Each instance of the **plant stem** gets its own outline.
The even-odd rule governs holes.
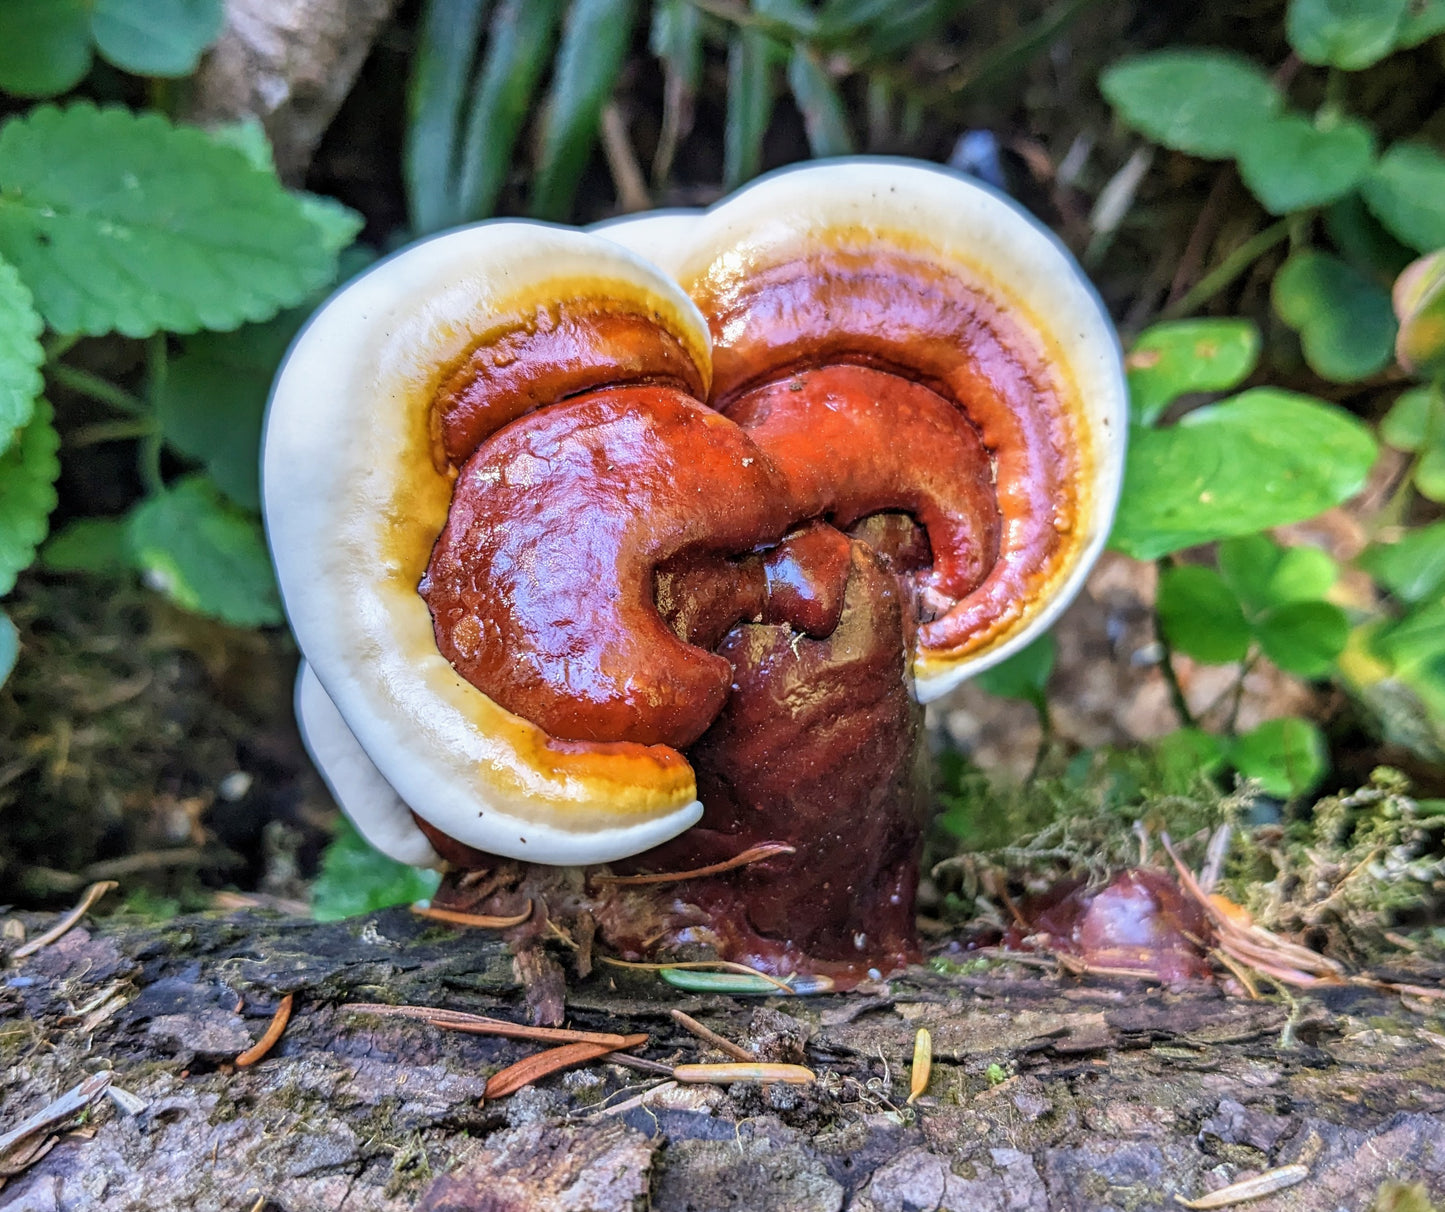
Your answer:
[[[82,340],[80,334],[52,334],[43,343],[43,350],[46,363],[50,364],[55,362]]]
[[[1156,637],[1162,651],[1160,662],[1160,667],[1166,682],[1171,703],[1183,726],[1188,727],[1197,727],[1197,721],[1189,707],[1173,660],[1174,652],[1164,632],[1156,608],[1154,620]],[[1156,561],[1156,566],[1161,574],[1170,568],[1170,561],[1162,558]]]
[[[102,421],[80,427],[70,433],[68,443],[71,447],[82,447],[112,441],[132,440],[145,437],[157,429],[153,419],[142,418]]]
[[[71,390],[102,402],[119,411],[134,416],[146,416],[150,410],[145,401],[106,379],[89,371],[59,363],[49,366],[48,374],[58,383]]]
[[[1168,319],[1177,318],[1194,312],[1243,273],[1262,255],[1290,234],[1291,219],[1284,219],[1263,230],[1236,248],[1187,292],[1161,312],[1161,318]]]
[[[141,438],[139,453],[139,473],[149,495],[164,491],[165,485],[161,469],[162,435],[159,424]],[[147,342],[147,396],[153,414],[165,389],[168,366],[166,336],[158,333]]]

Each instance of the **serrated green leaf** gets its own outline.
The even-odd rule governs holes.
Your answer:
[[[1302,677],[1313,678],[1325,675],[1345,647],[1349,633],[1349,623],[1344,611],[1331,603],[1320,601],[1295,601],[1270,610],[1254,623],[1255,634],[1266,656],[1280,669]]]
[[[407,95],[408,118],[403,157],[403,174],[413,230],[419,236],[450,226],[454,221],[457,156],[463,102],[488,0],[429,0],[423,6]]]
[[[206,476],[192,475],[141,502],[129,516],[128,533],[132,557],[150,587],[165,594],[183,608],[239,626],[273,625],[283,621],[279,598],[260,528],[254,517],[226,502]]]
[[[1138,559],[1152,559],[1186,547],[1235,535],[1250,534],[1313,516],[1360,492],[1378,450],[1369,429],[1343,410],[1308,397],[1268,388],[1251,390],[1229,400],[1194,410],[1172,428],[1133,430],[1126,459],[1125,485],[1110,545]]]
[[[1219,574],[1210,569],[1195,565],[1184,565],[1166,569],[1160,573],[1156,608],[1163,633],[1173,648],[1203,662],[1221,664],[1242,660],[1248,651],[1251,633],[1237,598]]]
[[[561,0],[503,0],[490,23],[486,54],[469,107],[461,152],[462,158],[457,194],[456,222],[468,222],[490,217],[505,183],[515,144],[527,117],[535,88],[553,47],[562,11]]]
[[[43,323],[34,308],[32,298],[13,266],[0,260],[0,455],[7,450],[34,413],[35,402],[44,386],[40,370],[44,355],[40,342]]]
[[[0,254],[16,266],[48,323],[59,332],[98,334],[115,330],[137,338],[162,330],[232,329],[246,320],[265,320],[332,280],[336,254],[324,245],[304,207],[269,174],[255,169],[239,151],[219,145],[199,130],[173,126],[160,116],[78,104],[68,107],[40,106],[0,127]]]
[[[1445,400],[1434,386],[1420,386],[1406,391],[1398,397],[1380,424],[1380,434],[1386,443],[1399,450],[1414,452],[1425,446],[1430,435],[1432,425],[1441,428],[1442,411],[1445,407]]]
[[[734,189],[758,174],[761,168],[763,139],[770,122],[774,101],[774,76],[785,51],[782,45],[756,28],[748,26],[735,31],[729,43],[726,114],[724,136],[724,188]]]
[[[1386,229],[1406,244],[1422,253],[1445,247],[1445,156],[1423,144],[1399,142],[1387,149],[1360,189],[1365,202]]]
[[[1241,178],[1270,213],[1280,215],[1329,203],[1349,194],[1369,172],[1375,157],[1374,133],[1362,123],[1347,119],[1323,130],[1298,114],[1286,114],[1259,124],[1237,154]]]
[[[13,589],[18,574],[29,566],[48,531],[49,516],[58,502],[54,486],[59,474],[59,439],[52,423],[52,409],[43,397],[37,404],[34,414],[10,449],[0,456],[0,597]]]
[[[1371,544],[1358,559],[1360,566],[1400,600],[1409,603],[1421,602],[1438,595],[1445,586],[1445,520],[1409,532],[1396,542]]]
[[[1260,345],[1259,331],[1251,321],[1240,319],[1204,319],[1167,322],[1152,326],[1137,338],[1126,360],[1132,415],[1137,423],[1150,426],[1176,398],[1189,393],[1231,390],[1248,377],[1257,363]]]
[[[836,86],[812,50],[803,44],[793,48],[787,71],[788,83],[803,119],[811,153],[814,157],[826,157],[852,154],[854,147],[853,137],[848,125],[846,110]]]
[[[0,89],[18,96],[37,98],[64,93],[78,84],[88,73],[92,60],[92,43],[88,0],[7,0],[0,4]]]
[[[999,664],[978,674],[974,680],[976,685],[989,694],[1037,703],[1041,702],[1056,659],[1056,645],[1051,632],[1045,634]]]
[[[1311,722],[1300,718],[1287,717],[1268,721],[1236,739],[1228,749],[1228,757],[1241,774],[1259,781],[1267,793],[1282,798],[1290,798],[1303,794],[1316,786],[1328,768],[1328,755],[1323,736]]]
[[[1376,63],[1394,48],[1410,0],[1290,0],[1286,18],[1286,35],[1291,45],[1305,62],[1317,65],[1330,65],[1347,70],[1360,70]]]
[[[598,131],[602,111],[611,96],[629,48],[636,11],[635,0],[572,0],[566,17],[543,119],[538,166],[528,211],[537,218],[560,220],[567,216]]]
[[[439,873],[407,866],[382,854],[369,845],[346,819],[342,817],[334,838],[323,851],[320,870],[311,888],[312,915],[317,921],[335,921],[396,905],[407,904],[430,897],[439,886]]]
[[[1397,34],[1396,44],[1397,48],[1412,48],[1445,30],[1445,0],[1417,0],[1407,6],[1407,10]]]
[[[170,361],[163,389],[156,401],[156,416],[166,441],[182,454],[204,463],[216,485],[235,503],[249,509],[259,508],[259,446],[264,410],[277,367],[307,314],[300,309],[288,312],[265,324],[247,326],[227,334],[198,334],[186,340],[182,352]]]
[[[1229,158],[1245,147],[1258,126],[1280,112],[1283,100],[1261,68],[1244,57],[1219,51],[1198,49],[1161,51],[1128,59],[1105,70],[1099,84],[1106,98],[1128,125],[1170,148],[1209,158]]]
[[[1397,326],[1387,292],[1353,267],[1330,254],[1308,251],[1293,254],[1276,275],[1272,287],[1273,306],[1282,319],[1299,332],[1305,360],[1320,377],[1337,382],[1350,382],[1365,378],[1384,368],[1392,359]]]
[[[15,667],[19,653],[19,634],[13,623],[4,611],[0,609],[0,687],[4,684]]]
[[[119,575],[132,567],[126,521],[120,518],[81,518],[70,522],[44,544],[40,554],[41,566],[47,571],[61,573],[78,573],[111,576]]]
[[[1250,616],[1288,603],[1320,600],[1338,580],[1338,566],[1328,554],[1312,546],[1281,547],[1266,536],[1255,534],[1226,539],[1219,544],[1218,559],[1221,574]]]
[[[91,30],[97,49],[111,64],[138,75],[172,77],[187,75],[195,71],[202,53],[220,34],[224,21],[224,0],[93,0]]]

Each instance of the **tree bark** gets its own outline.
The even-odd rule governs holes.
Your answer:
[[[1395,998],[1344,987],[1295,1003],[1229,1000],[1210,985],[1172,994],[1141,983],[1086,982],[1010,962],[970,976],[915,968],[872,993],[758,1001],[681,994],[646,974],[605,967],[568,990],[569,1026],[652,1035],[643,1056],[666,1063],[723,1060],[668,1017],[677,1006],[767,1060],[808,1063],[821,1077],[815,1086],[658,1087],[655,1076],[596,1061],[499,1101],[479,1103],[488,1074],[539,1049],[528,1043],[442,1031],[415,1021],[346,1012],[345,1001],[396,1001],[526,1019],[510,955],[483,931],[456,931],[394,909],[330,925],[258,914],[180,918],[157,926],[119,919],[73,932],[28,958],[10,961],[0,984],[0,1135],[99,1069],[146,1105],[127,1111],[102,1097],[84,1124],[0,1188],[5,1212],[166,1212],[196,1209],[352,1212],[593,1209],[961,1210],[1026,1212],[1164,1209],[1260,1170],[1301,1163],[1308,1178],[1256,1205],[1263,1212],[1366,1211],[1385,1181],[1422,1182],[1436,1200],[1445,1195],[1445,1039]],[[296,994],[296,1011],[279,1042],[256,1064],[236,1070],[233,1058],[259,1040],[283,994]],[[930,1028],[935,1061],[927,1096],[905,1107],[915,1031]],[[25,916],[32,935],[49,922]]]

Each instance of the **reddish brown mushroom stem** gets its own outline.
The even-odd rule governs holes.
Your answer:
[[[839,249],[696,289],[715,338],[714,409],[689,396],[701,386],[675,365],[681,356],[638,316],[600,320],[562,308],[540,311],[536,327],[479,345],[443,383],[437,410],[441,450],[460,467],[450,512],[422,584],[441,650],[458,671],[495,701],[566,742],[599,746],[634,743],[681,749],[696,773],[703,823],[667,844],[616,866],[623,871],[675,871],[715,865],[763,841],[788,843],[795,852],[664,888],[594,884],[518,869],[485,907],[536,896],[540,910],[523,930],[536,937],[558,918],[595,920],[607,941],[629,955],[696,942],[773,973],[823,972],[845,984],[916,958],[913,905],[926,814],[919,710],[907,677],[917,639],[940,651],[962,651],[1011,627],[1031,595],[1048,591],[1081,500],[1072,422],[1015,326],[978,291],[908,252]],[[471,867],[489,860],[426,829],[444,856]],[[438,898],[467,899],[455,879]]]

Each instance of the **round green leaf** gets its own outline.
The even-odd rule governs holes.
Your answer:
[[[0,687],[7,680],[17,661],[19,652],[19,634],[13,623],[4,611],[0,611]]]
[[[1268,721],[1236,739],[1229,751],[1230,759],[1241,774],[1259,781],[1267,793],[1283,799],[1303,794],[1318,784],[1328,767],[1327,749],[1322,735],[1312,723],[1300,718],[1287,717]]]
[[[41,564],[47,571],[63,573],[79,573],[114,576],[124,572],[132,567],[125,520],[118,518],[81,518],[72,521],[47,541],[41,551]]]
[[[5,0],[0,5],[0,89],[24,97],[47,97],[68,91],[83,79],[91,67],[92,52],[89,14],[87,0]]]
[[[1255,624],[1255,633],[1266,656],[1282,670],[1308,678],[1319,677],[1329,672],[1334,661],[1344,649],[1349,633],[1348,619],[1339,607],[1323,601],[1297,601],[1273,609],[1265,613]]]
[[[1430,252],[1445,245],[1445,157],[1426,145],[1400,142],[1388,148],[1362,186],[1362,193],[1368,207],[1390,233],[1419,252]]]
[[[1051,632],[1044,635],[999,664],[979,674],[974,682],[988,694],[1034,702],[1041,700],[1054,665],[1056,654],[1056,645]]]
[[[1133,418],[1140,424],[1151,425],[1176,398],[1192,392],[1227,391],[1237,386],[1255,369],[1261,342],[1258,329],[1251,321],[1239,319],[1200,319],[1160,323],[1139,334],[1126,360]]]
[[[1282,99],[1263,71],[1249,59],[1224,52],[1200,49],[1163,51],[1131,58],[1108,68],[1099,80],[1102,93],[1127,124],[1167,147],[1205,157],[1229,158],[1247,145],[1258,125],[1274,116],[1282,107]]]
[[[94,0],[91,28],[97,48],[108,61],[124,70],[139,75],[170,77],[188,75],[196,69],[202,52],[219,36],[224,20],[224,0]]]
[[[1224,746],[1220,739],[1212,734],[1193,728],[1181,728],[1161,738],[1154,746],[1155,762],[1166,785],[1166,790],[1185,795],[1196,786],[1202,776],[1206,778],[1217,772],[1225,761]]]
[[[1293,48],[1308,63],[1334,66],[1349,70],[1359,70],[1375,64],[1393,49],[1410,0],[1290,0],[1286,18],[1286,35]]]
[[[1416,0],[1409,7],[1397,34],[1396,44],[1397,48],[1411,48],[1445,30],[1445,0]]]
[[[1338,578],[1338,568],[1330,556],[1317,548],[1306,546],[1283,548],[1264,535],[1250,535],[1224,540],[1219,544],[1218,557],[1221,574],[1239,598],[1248,614],[1254,614],[1290,602],[1320,600]]]
[[[33,306],[31,295],[12,266],[0,260],[0,455],[4,452],[33,415],[35,401],[44,386],[40,370],[44,357],[39,338],[44,325]]]
[[[1361,489],[1378,450],[1369,429],[1342,409],[1305,396],[1273,389],[1254,389],[1231,399],[1195,410],[1169,429],[1134,429],[1127,454],[1124,490],[1110,545],[1138,559],[1152,559],[1182,548],[1240,534],[1249,534],[1308,518],[1348,499]]]
[[[1445,520],[1406,533],[1398,542],[1371,545],[1359,558],[1359,565],[1400,600],[1411,603],[1419,602],[1436,596],[1445,584]]]
[[[1420,450],[1427,442],[1432,424],[1440,425],[1442,406],[1445,402],[1433,386],[1420,386],[1406,391],[1398,397],[1380,424],[1380,434],[1387,444],[1399,450],[1414,452]]]
[[[323,245],[303,205],[270,174],[253,167],[239,151],[219,145],[200,130],[173,126],[160,116],[78,104],[63,109],[44,105],[0,127],[0,254],[16,266],[47,322],[59,332],[143,336],[161,329],[188,332],[203,328],[230,329],[245,321],[266,319],[329,282],[335,271],[336,253]]]
[[[1445,503],[1445,435],[1432,435],[1432,441],[1423,451],[1415,470],[1414,484],[1417,490],[1429,500],[1439,503]]]
[[[1243,659],[1250,641],[1250,630],[1237,599],[1223,579],[1211,569],[1192,564],[1166,569],[1160,574],[1156,607],[1162,631],[1173,648],[1206,663],[1223,664]]]
[[[1287,114],[1260,124],[1238,152],[1238,167],[1245,183],[1270,213],[1280,215],[1329,203],[1350,193],[1368,173],[1375,157],[1375,139],[1369,127],[1349,119],[1327,129],[1320,129],[1300,115]]]
[[[282,621],[279,597],[259,525],[252,516],[225,502],[208,478],[196,474],[143,501],[130,515],[128,533],[132,557],[150,586],[187,609],[239,626],[271,625]]]
[[[0,597],[10,592],[18,576],[33,560],[36,549],[48,533],[49,517],[57,502],[54,484],[59,474],[59,438],[52,424],[52,412],[48,402],[41,399],[29,423],[9,449],[0,458]]]
[[[1397,328],[1388,294],[1352,266],[1328,254],[1310,251],[1292,255],[1275,277],[1271,293],[1275,309],[1284,321],[1299,331],[1305,360],[1320,377],[1337,382],[1350,382],[1373,375],[1391,361]]]

